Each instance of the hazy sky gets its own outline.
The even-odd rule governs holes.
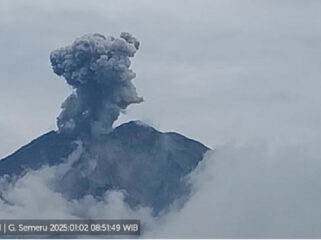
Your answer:
[[[163,228],[158,228],[158,219],[153,219],[143,210],[134,214],[152,225],[156,222],[156,231],[151,231],[149,236],[182,236],[182,232],[188,237],[321,237],[321,211],[321,163],[320,91],[321,87],[321,1],[297,0],[193,0],[108,1],[78,0],[60,1],[32,0],[26,1],[0,0],[0,157],[5,156],[45,132],[56,128],[56,117],[60,111],[60,105],[71,91],[65,80],[52,73],[48,56],[52,50],[68,45],[77,37],[87,33],[99,33],[118,36],[122,31],[128,31],[141,41],[141,46],[133,61],[132,68],[138,75],[134,81],[139,95],[144,97],[145,103],[130,106],[127,115],[123,115],[116,124],[133,119],[140,119],[164,131],[176,131],[200,141],[217,150],[203,160],[191,177],[194,193],[182,209],[164,216]],[[58,194],[47,189],[46,180],[56,171],[54,166],[27,174],[8,194],[9,198],[15,205],[0,204],[1,214],[5,216],[28,216],[37,213],[56,217],[66,216],[75,209],[87,209],[91,217],[112,216],[134,216],[118,193],[112,193],[105,202],[96,202],[94,198],[70,203]]]
[[[127,31],[131,33],[141,41],[141,47],[133,61],[132,69],[138,74],[134,82],[139,94],[145,98],[145,103],[130,106],[126,116],[122,116],[118,123],[132,119],[140,119],[165,131],[176,131],[201,141],[211,147],[230,142],[245,142],[255,140],[268,140],[273,143],[312,141],[314,136],[319,136],[321,115],[319,110],[320,96],[321,36],[321,1],[295,0],[268,1],[246,0],[145,1],[56,1],[32,0],[26,1],[0,0],[0,7],[0,157],[7,155],[34,138],[55,127],[55,120],[60,111],[60,105],[71,90],[64,81],[52,72],[49,61],[49,55],[52,50],[70,44],[75,38],[87,33],[99,33],[119,36],[120,32]]]

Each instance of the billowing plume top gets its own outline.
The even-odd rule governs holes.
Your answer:
[[[91,136],[106,133],[111,130],[113,122],[118,118],[120,111],[125,109],[129,105],[133,103],[139,103],[144,100],[138,96],[135,88],[131,81],[135,77],[135,73],[130,69],[130,57],[134,56],[139,47],[139,43],[130,33],[121,33],[120,38],[106,37],[100,34],[89,34],[76,39],[72,45],[56,50],[51,53],[50,58],[53,70],[56,74],[65,78],[68,84],[74,88],[74,93],[69,96],[62,105],[62,111],[57,120],[59,131],[73,134]]]

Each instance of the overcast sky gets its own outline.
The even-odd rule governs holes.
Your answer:
[[[99,33],[118,36],[123,31],[128,31],[141,41],[141,47],[132,62],[132,68],[138,74],[134,82],[140,96],[144,97],[145,103],[130,106],[127,115],[121,117],[117,124],[130,119],[140,119],[164,131],[176,131],[200,141],[213,148],[221,144],[232,142],[240,143],[256,140],[267,140],[273,144],[305,142],[311,141],[321,133],[319,125],[321,118],[320,110],[321,22],[321,1],[304,0],[300,1],[288,0],[272,1],[242,0],[148,1],[81,1],[56,1],[32,0],[26,1],[0,0],[0,157],[4,157],[41,134],[55,128],[56,117],[60,111],[60,105],[71,91],[63,79],[58,77],[52,72],[49,61],[49,55],[52,50],[68,45],[77,37],[87,33]]]
[[[87,33],[98,33],[117,36],[124,31],[132,33],[141,43],[140,48],[132,62],[132,69],[138,74],[134,82],[140,96],[144,97],[145,103],[131,105],[126,115],[122,115],[116,125],[132,119],[140,119],[163,131],[176,131],[201,142],[217,150],[209,153],[190,177],[193,188],[193,194],[183,208],[171,211],[159,221],[138,212],[139,218],[158,227],[148,236],[213,237],[320,237],[321,213],[321,169],[320,160],[321,124],[320,97],[321,83],[321,1],[317,0],[182,0],[140,1],[128,0],[101,1],[87,0],[64,0],[58,1],[36,0],[23,1],[11,0],[0,0],[0,158],[6,156],[25,144],[48,131],[56,128],[56,118],[60,112],[60,105],[72,90],[63,79],[54,74],[50,66],[49,55],[52,50],[71,44],[75,38]],[[45,169],[27,174],[8,195],[16,205],[9,206],[0,203],[1,214],[5,216],[32,216],[36,212],[50,216],[70,216],[74,208],[85,209],[97,218],[115,212],[117,217],[127,211],[117,208],[124,205],[121,195],[116,197],[123,205],[117,201],[89,202],[70,203],[59,194],[47,189],[46,180],[55,168]]]

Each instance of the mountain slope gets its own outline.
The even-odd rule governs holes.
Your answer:
[[[27,144],[12,154],[6,157],[0,161],[0,176],[6,175],[19,175],[30,169],[35,170],[46,164],[52,166],[63,162],[65,158],[74,150],[76,144],[72,144],[72,139],[68,138],[67,136],[58,134],[54,131],[50,131]]]

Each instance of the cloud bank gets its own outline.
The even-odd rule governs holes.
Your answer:
[[[281,147],[276,147],[264,142],[240,146],[230,145],[221,146],[214,151],[208,152],[201,163],[186,179],[191,185],[193,190],[189,199],[182,208],[174,203],[168,211],[156,217],[152,216],[151,209],[140,206],[131,209],[124,200],[124,191],[107,191],[102,199],[96,199],[91,196],[86,196],[79,200],[67,200],[59,193],[54,190],[54,182],[81,153],[82,149],[81,143],[69,157],[65,163],[54,167],[45,167],[40,170],[30,172],[23,177],[12,182],[5,179],[1,180],[2,196],[0,203],[1,217],[6,218],[134,218],[142,219],[143,227],[143,237],[157,238],[162,237],[188,237],[261,238],[304,238],[321,237],[321,231],[319,225],[321,221],[321,193],[319,186],[321,171],[317,146],[290,145]]]

